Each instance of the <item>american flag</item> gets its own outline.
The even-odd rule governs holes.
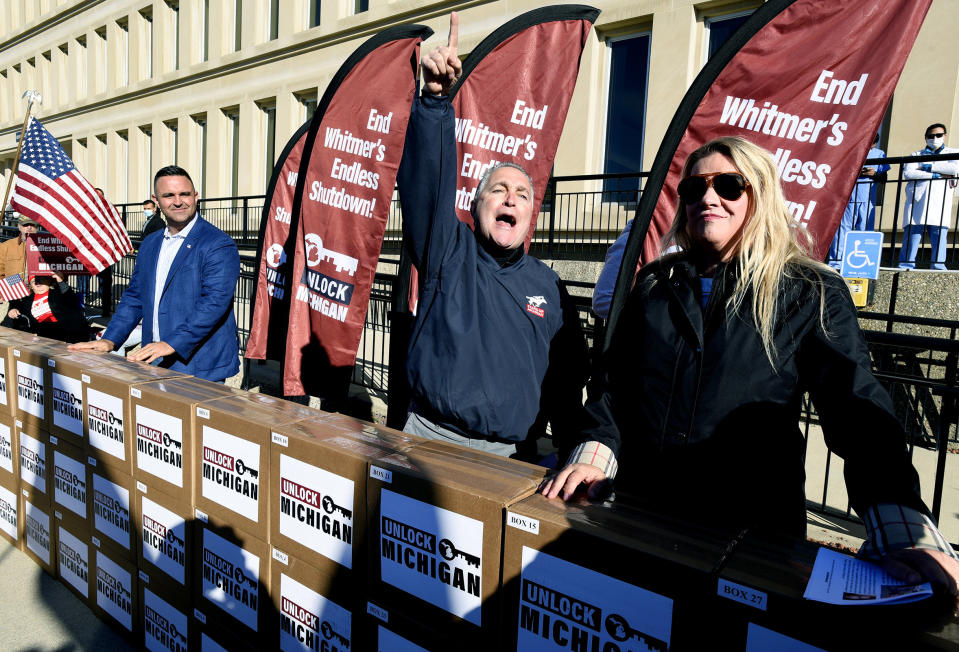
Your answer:
[[[11,301],[25,297],[29,295],[30,291],[24,282],[21,274],[16,274],[0,280],[0,296],[5,301]]]
[[[25,134],[11,203],[12,207],[23,215],[33,218],[53,233],[66,245],[91,273],[100,272],[134,249],[115,206],[102,199],[90,184],[77,170],[61,146],[36,118],[32,118]]]

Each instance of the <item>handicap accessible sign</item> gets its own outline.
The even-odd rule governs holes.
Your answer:
[[[846,232],[844,254],[841,271],[841,275],[845,278],[855,278],[878,279],[879,264],[883,241],[883,236],[882,232],[857,231]]]

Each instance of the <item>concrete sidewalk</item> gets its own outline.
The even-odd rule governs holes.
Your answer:
[[[27,556],[4,539],[0,539],[0,639],[0,649],[13,652],[71,652],[108,650],[122,652],[134,649],[107,625],[99,620],[92,611],[61,583],[48,575]]]

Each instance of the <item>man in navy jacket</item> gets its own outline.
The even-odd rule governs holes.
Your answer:
[[[142,319],[142,348],[130,355],[130,359],[150,363],[157,361],[163,366],[209,380],[220,381],[236,374],[239,369],[237,329],[233,309],[234,292],[239,273],[239,255],[235,242],[226,234],[202,218],[196,210],[198,195],[187,172],[178,166],[167,166],[157,172],[154,179],[154,199],[166,220],[166,229],[149,234],[140,247],[132,277],[114,316],[100,340],[72,345],[70,350],[112,351],[125,340]]]
[[[538,260],[525,254],[524,246],[532,218],[534,184],[519,165],[492,166],[480,181],[472,209],[475,233],[455,216],[457,162],[453,110],[446,93],[461,70],[456,53],[456,17],[451,19],[450,43],[423,58],[424,94],[414,104],[398,179],[406,243],[420,274],[421,290],[410,342],[407,369],[413,402],[405,430],[414,434],[450,441],[504,455],[513,455],[521,443],[534,440],[550,421],[554,440],[562,448],[566,434],[575,432],[587,371],[587,350],[574,306],[555,272]]]

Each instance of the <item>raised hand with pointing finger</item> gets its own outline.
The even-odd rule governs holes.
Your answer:
[[[424,92],[435,95],[447,95],[450,89],[458,80],[462,71],[462,64],[457,55],[458,29],[458,16],[456,12],[451,12],[448,42],[446,46],[438,46],[422,57],[421,62],[424,84]]]

